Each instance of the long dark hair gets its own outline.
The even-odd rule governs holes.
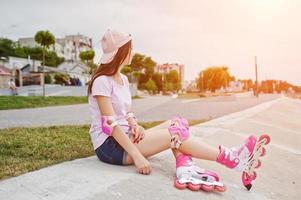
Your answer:
[[[112,75],[116,74],[121,64],[122,64],[129,54],[131,50],[132,41],[131,40],[118,49],[118,51],[115,56],[113,60],[109,63],[105,64],[100,64],[100,65],[95,72],[89,82],[88,87],[88,95],[91,94],[92,90],[92,86],[95,79],[100,76],[103,75],[114,76]]]

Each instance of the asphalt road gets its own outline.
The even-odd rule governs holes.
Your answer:
[[[280,97],[280,95],[271,95],[262,95],[258,98],[252,96],[246,97],[226,96],[214,97],[191,100],[174,99],[168,96],[146,96],[141,99],[137,99],[133,100],[132,110],[136,113],[139,121],[154,121],[169,120],[172,116],[179,115],[191,119],[210,119],[219,117],[231,113],[243,110],[261,103],[273,100]],[[91,119],[89,108],[88,104],[78,104],[80,105],[58,106],[28,109],[4,110],[0,112],[0,128],[19,127],[31,127],[57,125],[80,124],[89,124]]]

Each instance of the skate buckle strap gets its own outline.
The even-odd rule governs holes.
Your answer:
[[[182,144],[182,141],[179,140],[175,137],[177,136],[172,136],[171,141],[171,148],[174,149],[179,149]]]
[[[234,149],[229,149],[222,146],[220,146],[219,149],[220,149],[220,153],[218,157],[217,158],[217,162],[218,162],[224,165],[229,168],[234,168],[238,165],[240,160],[237,157],[231,158],[235,151]]]
[[[185,154],[181,154],[177,156],[176,159],[176,168],[183,166],[191,166],[192,164],[192,159],[190,155]]]

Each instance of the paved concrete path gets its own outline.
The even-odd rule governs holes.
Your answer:
[[[281,96],[279,95],[261,95],[258,99],[255,97],[237,97],[233,96],[219,97],[205,98],[197,100],[189,100],[173,99],[167,96],[147,96],[141,99],[134,99],[132,107],[137,116],[139,121],[162,121],[170,119],[173,115],[180,115],[190,119],[209,119],[219,117],[223,115],[239,111],[251,107],[260,103],[272,100]],[[88,104],[78,104],[80,105],[57,106],[40,108],[28,109],[6,110],[0,111],[0,128],[19,127],[31,127],[56,125],[77,124],[89,124],[91,118]]]
[[[228,187],[227,193],[219,194],[200,192],[192,192],[188,190],[181,191],[174,188],[173,183],[175,168],[175,161],[170,151],[166,151],[150,158],[153,169],[151,176],[145,176],[135,173],[135,166],[114,166],[102,163],[95,156],[66,162],[6,180],[0,182],[0,199],[11,200],[36,200],[40,199],[71,200],[83,199],[87,200],[110,199],[146,200],[165,199],[207,199],[218,200],[222,199],[231,200],[235,199],[239,200],[243,199],[258,200],[273,199],[286,200],[299,199],[299,193],[301,186],[301,173],[300,169],[301,163],[301,101],[285,98],[281,98],[261,104],[240,112],[235,113],[192,127],[192,133],[201,140],[214,146],[221,144],[228,146],[236,145],[250,134],[269,133],[272,139],[271,143],[268,147],[267,156],[263,159],[262,168],[258,170],[258,178],[251,191],[246,191],[241,185],[240,174],[210,161],[196,160],[197,164],[217,172]],[[154,128],[158,129],[166,127],[167,123]]]

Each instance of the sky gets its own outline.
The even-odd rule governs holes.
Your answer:
[[[185,80],[194,80],[201,71],[211,66],[228,66],[231,74],[240,79],[250,78],[255,80],[254,57],[257,56],[259,80],[272,79],[281,79],[297,85],[301,85],[301,0],[295,0],[171,0],[63,0],[0,0],[0,14],[1,18],[0,29],[0,37],[5,37],[15,40],[21,37],[33,37],[38,30],[50,30],[58,39],[67,35],[80,33],[92,38],[96,54],[95,61],[99,60],[101,53],[100,38],[108,28],[130,33],[133,37],[134,51],[149,56],[159,64],[168,63],[179,63],[185,65]]]

